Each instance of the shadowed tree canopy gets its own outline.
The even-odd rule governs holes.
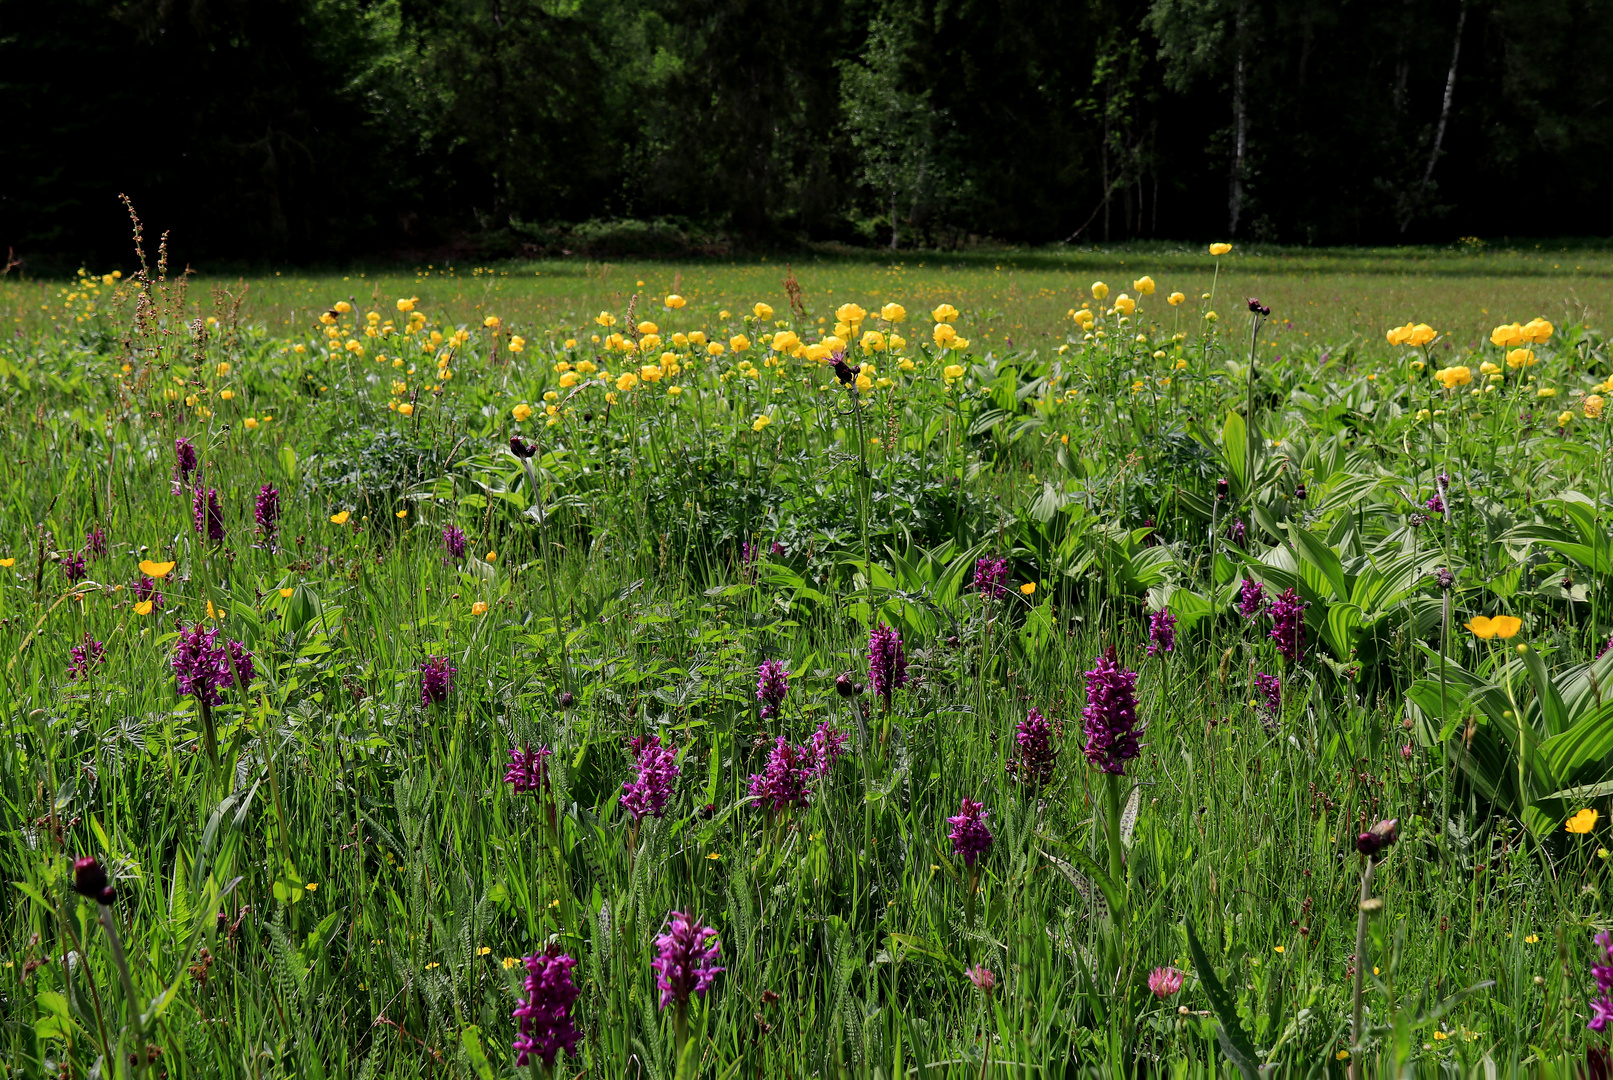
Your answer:
[[[1060,5],[1007,0],[356,0],[0,0],[0,82],[13,124],[0,184],[0,243],[31,259],[112,257],[127,247],[119,191],[132,196],[154,230],[174,229],[182,259],[313,261],[451,249],[495,253],[542,250],[618,221],[656,222],[665,233],[761,247],[828,239],[896,246],[951,246],[978,236],[1027,243],[1222,236],[1300,243],[1442,240],[1461,236],[1613,234],[1613,6],[1585,0],[1414,0],[1370,10],[1338,0],[1100,0]]]

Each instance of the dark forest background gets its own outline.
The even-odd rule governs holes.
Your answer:
[[[0,244],[32,258],[124,255],[128,224],[115,195],[130,194],[153,230],[175,229],[190,259],[308,261],[453,251],[493,255],[566,249],[737,250],[826,240],[948,248],[985,238],[1027,243],[1215,236],[1300,244],[1435,241],[1460,237],[1613,235],[1613,2],[1593,0],[1178,0],[1061,3],[1041,0],[37,0],[0,0],[0,91],[8,122],[0,169]]]

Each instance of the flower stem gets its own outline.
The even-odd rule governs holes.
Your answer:
[[[1355,969],[1351,1038],[1352,1052],[1349,1069],[1349,1080],[1359,1080],[1362,1075],[1359,1056],[1362,1037],[1364,971],[1366,966],[1366,940],[1368,929],[1369,912],[1367,908],[1374,869],[1374,862],[1368,857],[1363,871],[1358,909],[1358,926],[1354,957]]]

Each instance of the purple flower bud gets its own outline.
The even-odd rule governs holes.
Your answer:
[[[1356,843],[1356,848],[1362,855],[1372,856],[1395,843],[1398,837],[1398,819],[1386,819],[1379,822],[1367,831],[1359,834]]]
[[[1149,625],[1149,633],[1150,643],[1147,649],[1147,655],[1151,657],[1164,653],[1174,652],[1176,616],[1169,609],[1163,607],[1150,616]]]
[[[72,884],[75,892],[100,904],[111,904],[116,896],[116,889],[110,882],[106,871],[93,856],[82,856],[74,861]]]
[[[808,755],[781,736],[777,736],[768,756],[763,772],[750,776],[749,791],[771,810],[777,812],[793,807],[806,806],[809,799],[808,783],[812,774]]]
[[[759,667],[756,695],[758,701],[763,704],[759,715],[763,721],[776,717],[787,693],[789,672],[781,660],[764,660]]]
[[[278,490],[270,483],[264,483],[255,499],[254,517],[261,540],[261,546],[272,552],[276,547],[279,521],[281,510]]]
[[[512,1015],[518,1021],[519,1033],[513,1044],[518,1068],[528,1066],[530,1057],[535,1056],[551,1067],[560,1054],[575,1055],[575,1047],[582,1037],[571,1018],[571,1009],[579,993],[569,973],[578,961],[552,945],[543,952],[523,959],[527,974],[524,980],[525,998],[519,1001]]]
[[[882,699],[888,708],[892,694],[906,683],[906,659],[902,640],[898,632],[882,622],[870,635],[869,654],[870,681],[876,694]]]
[[[569,691],[562,691],[557,698],[559,706],[563,709],[570,709],[575,703],[575,695]]]
[[[530,458],[536,454],[538,447],[534,444],[527,443],[517,435],[512,435],[509,442],[509,447],[512,454],[524,460]]]
[[[862,689],[861,685],[857,683],[853,675],[849,672],[844,672],[837,677],[835,685],[836,692],[843,698],[849,699],[861,693]]]
[[[1240,547],[1246,546],[1247,538],[1247,527],[1241,519],[1234,518],[1229,524],[1225,535],[1228,540]]]
[[[1032,707],[1026,718],[1016,725],[1015,742],[1018,756],[1007,763],[1007,771],[1026,785],[1039,786],[1051,780],[1059,752],[1053,741],[1053,729],[1037,708]]]
[[[636,778],[624,783],[620,803],[636,823],[645,816],[662,817],[673,792],[675,781],[680,773],[675,751],[662,745],[659,736],[640,736],[629,741],[629,747],[635,758]]]
[[[86,560],[82,552],[70,552],[63,555],[61,562],[62,570],[70,583],[76,583],[84,579],[87,575]]]
[[[240,688],[244,690],[256,678],[253,657],[240,642],[226,640],[225,645],[217,642],[218,631],[197,622],[187,630],[181,624],[171,664],[180,694],[192,694],[206,706],[218,704],[220,693],[234,686],[238,675]]]
[[[980,595],[989,599],[993,599],[1005,596],[1009,593],[1006,585],[1008,566],[1006,558],[980,558],[977,562],[973,579],[973,586]]]
[[[222,511],[217,490],[210,488],[205,490],[198,484],[193,493],[193,524],[196,532],[206,537],[209,542],[222,542],[226,536]]]
[[[975,965],[967,970],[966,976],[972,985],[981,992],[989,995],[994,989],[996,985],[996,977],[990,969],[982,965]]]
[[[1140,754],[1134,688],[1138,675],[1119,666],[1115,648],[1111,646],[1097,660],[1095,668],[1087,672],[1087,703],[1082,712],[1087,742],[1084,751],[1089,762],[1106,773],[1124,775],[1124,763]]]
[[[85,549],[90,556],[98,558],[106,555],[108,549],[106,532],[97,524],[85,537]]]
[[[1263,584],[1248,578],[1244,578],[1240,588],[1238,609],[1241,616],[1247,619],[1252,619],[1263,613],[1266,607],[1266,601]]]
[[[703,926],[697,917],[673,910],[668,917],[667,931],[656,938],[658,955],[651,965],[657,975],[661,1009],[674,1002],[681,1008],[686,1006],[691,995],[702,997],[725,968],[716,965],[720,958],[721,944],[715,928]]]
[[[962,858],[965,865],[972,867],[981,856],[989,851],[994,839],[986,821],[990,814],[983,804],[965,797],[961,803],[959,814],[948,818],[948,824],[952,826],[948,836],[955,854]]]
[[[193,444],[187,439],[183,437],[175,438],[174,448],[176,461],[176,477],[179,482],[187,485],[191,474],[196,471],[198,464],[197,452]]]
[[[423,708],[445,703],[454,689],[454,680],[457,670],[447,657],[431,655],[419,667],[421,682],[421,704]]]
[[[1278,650],[1290,664],[1297,664],[1302,658],[1304,646],[1304,628],[1303,613],[1306,605],[1293,588],[1289,588],[1270,606],[1274,625],[1269,637],[1275,641]]]
[[[1282,694],[1281,679],[1277,676],[1269,675],[1263,672],[1258,672],[1254,678],[1255,687],[1264,708],[1273,718],[1281,717],[1281,706]]]
[[[464,533],[455,526],[450,525],[442,531],[443,540],[445,548],[449,557],[455,560],[463,559],[466,551],[466,538]]]
[[[94,639],[92,634],[86,632],[81,644],[73,646],[70,650],[72,663],[68,671],[69,679],[76,680],[82,677],[87,678],[93,668],[106,662],[104,644]]]
[[[512,785],[515,794],[531,794],[540,791],[547,784],[546,769],[546,759],[554,753],[548,747],[542,746],[533,751],[529,746],[519,750],[512,749],[509,753],[511,760],[504,780]]]

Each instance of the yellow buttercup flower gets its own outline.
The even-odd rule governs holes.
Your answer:
[[[1122,293],[1116,300],[1114,306],[1117,311],[1124,316],[1130,317],[1135,310],[1136,302],[1126,294]]]
[[[1550,339],[1554,331],[1553,324],[1543,319],[1538,317],[1521,327],[1521,336],[1523,340],[1532,342],[1536,344],[1543,344]]]
[[[497,561],[497,552],[489,550],[485,557],[485,561],[491,563]]]
[[[396,302],[396,309],[401,313],[405,313],[412,312],[415,307],[416,301],[411,298],[399,298]]]
[[[1405,344],[1414,328],[1413,324],[1409,323],[1404,326],[1394,327],[1386,332],[1386,339],[1391,346],[1399,346]]]
[[[721,356],[725,350],[723,345],[718,342],[712,342],[705,347],[708,354],[714,357]]]
[[[488,609],[488,604],[484,601],[477,601],[472,605],[471,612],[473,616],[480,616],[486,613]]]
[[[1566,831],[1576,834],[1585,834],[1591,832],[1599,819],[1599,813],[1594,809],[1586,808],[1580,810],[1568,819],[1565,825]]]
[[[1605,400],[1601,395],[1593,394],[1586,397],[1582,404],[1583,414],[1588,419],[1598,419],[1602,414],[1605,404]]]
[[[409,510],[405,508],[395,511],[394,517],[401,520],[407,517]]]
[[[175,568],[176,562],[157,562],[149,560],[143,560],[140,564],[140,570],[147,576],[156,580],[160,580],[166,577]]]
[[[1506,359],[1507,365],[1514,370],[1532,366],[1539,362],[1533,351],[1525,348],[1517,348],[1508,352]]]
[[[895,303],[887,303],[881,309],[881,318],[890,323],[897,323],[906,319],[906,310],[902,305]]]
[[[623,392],[631,390],[637,386],[639,382],[639,377],[631,372],[620,374],[616,380],[615,385],[617,390]]]
[[[616,317],[608,311],[602,311],[595,317],[594,321],[599,325],[607,328],[615,325],[617,321]]]
[[[1134,290],[1140,295],[1152,295],[1156,288],[1155,283],[1151,277],[1146,275],[1134,281],[1133,286]]]
[[[136,614],[141,616],[148,615],[153,610],[154,602],[151,600],[145,600],[136,604],[134,610]]]
[[[1575,419],[1574,412],[1566,410],[1557,415],[1557,423],[1560,428],[1565,428]]]
[[[956,329],[949,323],[936,323],[933,332],[933,338],[937,347],[946,347],[957,338]]]
[[[769,305],[764,302],[757,302],[753,308],[753,312],[756,318],[764,321],[771,320],[774,315],[774,309]]]
[[[345,525],[350,518],[352,512],[344,510],[330,517],[331,523],[338,525]]]
[[[294,594],[295,590],[294,588],[283,588],[277,591],[282,598],[289,598]]]
[[[1232,244],[1223,242],[1217,242],[1209,245],[1209,253],[1213,256],[1220,256],[1229,253],[1232,249]]]
[[[512,416],[518,422],[524,422],[532,416],[533,410],[529,404],[523,402],[519,404],[512,409]]]
[[[943,370],[944,377],[948,380],[955,380],[963,377],[965,373],[965,368],[961,365],[953,364],[946,366]]]
[[[764,414],[756,417],[751,426],[753,431],[760,432],[772,423],[772,417]]]
[[[1494,638],[1509,639],[1517,635],[1521,629],[1521,619],[1510,616],[1499,616],[1493,617],[1477,616],[1465,625],[1480,639],[1488,640]]]
[[[341,314],[348,314],[352,312],[353,308],[349,302],[345,301],[338,301],[333,306],[333,310]]]
[[[868,313],[860,306],[854,303],[846,303],[836,309],[835,316],[839,322],[854,326],[864,321]]]
[[[0,567],[4,567],[8,568],[14,565],[17,559],[13,558],[0,559]]]
[[[781,331],[773,336],[770,344],[772,349],[779,353],[792,353],[801,343],[798,335],[792,331]]]
[[[860,342],[862,349],[869,351],[882,351],[886,348],[885,337],[881,332],[874,330],[868,330],[862,336]]]
[[[1103,301],[1108,295],[1110,291],[1109,287],[1102,281],[1096,281],[1091,286],[1091,293],[1094,299],[1098,301]]]
[[[1186,298],[1184,294],[1178,291],[1170,294],[1167,299],[1168,303],[1174,306],[1178,306],[1182,304]]]
[[[1020,586],[1020,592],[1026,596],[1030,596],[1034,594],[1036,590],[1036,584],[1033,582],[1026,582]]]
[[[1501,370],[1499,366],[1489,361],[1485,361],[1481,363],[1479,370],[1481,374],[1488,376],[1499,374]]]
[[[729,346],[736,354],[750,350],[751,345],[750,341],[745,335],[736,335],[730,339]]]
[[[956,320],[959,316],[959,310],[949,304],[943,303],[931,311],[932,320],[939,323],[949,323]]]
[[[1429,344],[1439,333],[1427,324],[1417,324],[1411,328],[1406,340],[1407,344],[1417,347]]]
[[[1524,339],[1521,324],[1515,323],[1499,325],[1494,328],[1490,336],[1491,343],[1499,347],[1505,348],[1521,344]]]
[[[1459,365],[1454,367],[1443,368],[1435,372],[1435,378],[1447,389],[1452,389],[1470,384],[1472,380],[1472,371],[1466,366]]]
[[[489,315],[484,320],[484,328],[496,330],[501,326],[501,321],[499,317],[494,315]]]

